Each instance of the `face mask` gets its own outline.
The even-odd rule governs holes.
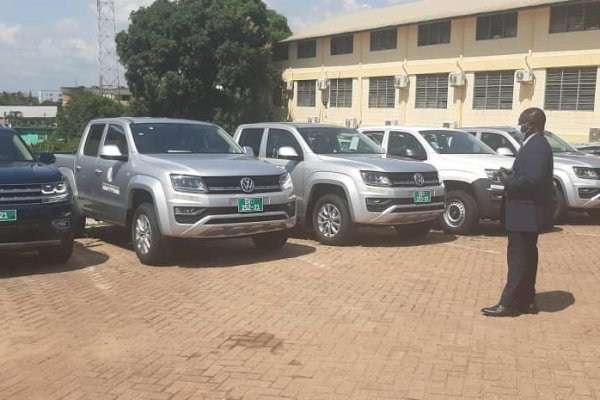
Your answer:
[[[526,126],[528,125],[520,125],[518,126],[518,130],[523,136],[527,136],[530,132],[530,129]]]

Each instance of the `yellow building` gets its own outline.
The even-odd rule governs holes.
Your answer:
[[[600,1],[578,0],[422,0],[402,5],[336,17],[301,30],[275,48],[274,58],[282,70],[288,96],[289,119],[301,122],[313,121],[346,125],[394,124],[443,126],[515,125],[522,109],[532,106],[543,108],[548,114],[548,128],[572,142],[587,142],[594,128],[600,128],[600,104],[598,70],[600,63]]]

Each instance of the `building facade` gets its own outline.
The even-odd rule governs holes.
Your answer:
[[[587,142],[593,129],[600,128],[600,83],[598,77],[600,62],[600,1],[524,0],[454,0],[422,0],[412,3],[339,17],[304,29],[278,45],[274,52],[275,60],[283,71],[290,120],[366,126],[388,124],[440,126],[515,125],[521,111],[532,106],[543,108],[548,114],[548,128],[572,142]]]
[[[42,104],[46,102],[57,103],[61,102],[62,100],[62,94],[60,90],[40,90],[38,93],[38,100],[40,104]]]

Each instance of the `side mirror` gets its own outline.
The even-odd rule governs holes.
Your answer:
[[[277,153],[277,158],[282,159],[294,161],[302,161],[303,157],[298,154],[296,150],[292,147],[288,146],[284,146],[279,149]]]
[[[102,150],[101,154],[100,155],[101,158],[107,160],[122,161],[126,161],[128,160],[128,156],[121,153],[120,149],[115,145],[105,145]]]
[[[47,165],[52,164],[53,164],[56,162],[56,158],[53,154],[47,153],[39,153],[38,155],[37,153],[37,158],[39,161],[40,162]]]
[[[510,149],[505,147],[501,147],[496,150],[497,154],[501,156],[506,156],[511,157],[515,156],[514,152]]]
[[[249,146],[245,146],[243,147],[245,155],[252,158],[256,157],[256,153],[255,155],[253,148]]]

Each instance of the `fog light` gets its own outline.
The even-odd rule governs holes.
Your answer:
[[[599,194],[600,194],[600,189],[596,188],[579,188],[579,197],[582,199],[590,199],[594,197]]]
[[[367,198],[366,201],[367,205],[380,205],[385,204],[389,202],[389,199],[373,198]]]
[[[175,206],[174,211],[176,215],[193,216],[201,214],[203,210],[203,208],[193,207],[176,207]]]
[[[63,230],[65,229],[69,229],[70,227],[70,220],[68,219],[59,219],[61,220],[56,220],[52,221],[52,225],[57,229]]]

